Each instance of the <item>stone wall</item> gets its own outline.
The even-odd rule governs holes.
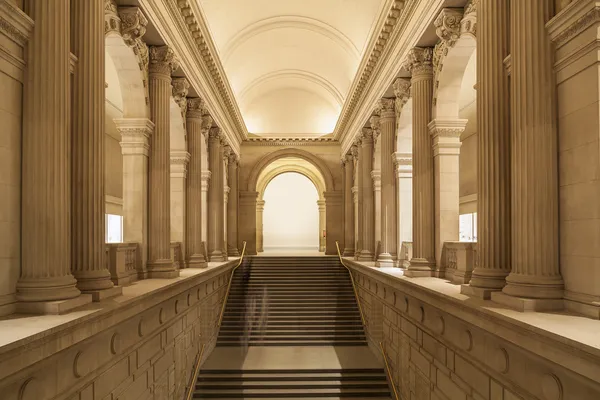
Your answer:
[[[182,399],[201,345],[205,343],[204,358],[210,353],[216,341],[217,322],[226,290],[228,277],[236,260],[170,283],[159,289],[133,299],[128,295],[136,292],[135,285],[124,289],[124,295],[108,307],[104,301],[105,308],[51,330],[19,341],[0,348],[0,397],[4,400],[77,400]],[[78,318],[80,313],[76,312],[67,316],[39,317],[41,324],[49,318]],[[136,284],[140,286],[151,284],[150,280]]]
[[[490,312],[474,304],[456,301],[418,283],[433,280],[441,288],[451,284],[435,278],[406,279],[394,277],[372,268],[361,266],[349,260],[345,261],[353,270],[366,320],[368,336],[374,351],[381,355],[379,343],[383,343],[399,395],[404,400],[505,400],[528,399],[551,400],[590,400],[600,398],[600,356],[562,337],[537,330]]]

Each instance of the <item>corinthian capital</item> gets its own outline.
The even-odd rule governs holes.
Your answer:
[[[209,131],[209,139],[213,139],[219,141],[220,141],[221,137],[221,129],[218,127],[211,127]]]
[[[201,119],[206,112],[204,101],[200,98],[187,98],[187,118]],[[212,119],[211,122],[212,125]]]
[[[447,8],[443,8],[434,22],[437,36],[449,47],[453,47],[460,36],[461,25],[461,21],[463,17],[463,9]]]
[[[206,134],[211,129],[213,122],[213,120],[211,116],[207,114],[206,114],[202,116],[202,129]]]
[[[400,113],[402,109],[410,97],[411,91],[410,92],[411,87],[411,83],[409,79],[403,78],[398,78],[394,81],[393,86],[394,94],[396,98],[395,101],[395,109],[397,113]]]
[[[378,135],[378,131],[380,130],[381,123],[380,125],[380,117],[375,115],[369,119],[370,126],[373,133],[374,134]]]
[[[381,98],[378,102],[377,108],[381,117],[384,118],[388,117],[386,118],[394,117],[395,115],[395,99],[393,98]]]
[[[361,144],[372,142],[373,138],[373,130],[370,128],[366,128],[366,127],[362,129],[361,134]]]
[[[239,163],[239,158],[232,150],[229,155],[229,157],[228,161],[229,165],[237,165],[238,161]]]
[[[172,92],[173,96],[178,103],[181,99],[186,100],[186,107],[187,105],[187,101],[186,96],[187,96],[190,85],[186,78],[174,78],[172,81]]]
[[[150,72],[162,74],[170,76],[179,66],[178,60],[173,50],[168,46],[151,46],[150,49]]]
[[[118,14],[121,20],[121,34],[126,44],[130,47],[136,46],[136,41],[142,37],[146,32],[146,28],[148,21],[139,7],[120,7],[118,10]]]
[[[424,74],[433,74],[433,48],[428,47],[424,48],[416,47],[409,51],[406,61],[403,65],[403,69],[408,70],[414,76]]]
[[[353,159],[357,160],[358,158],[358,146],[356,145],[352,145],[350,150],[351,156],[352,154]]]
[[[232,153],[232,151],[229,145],[225,145],[223,148],[223,157],[224,161],[228,161],[230,156]]]

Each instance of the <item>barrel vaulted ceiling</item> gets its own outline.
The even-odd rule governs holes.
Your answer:
[[[318,136],[333,132],[371,34],[387,0],[197,0],[206,20],[249,132],[256,135],[285,137],[290,136]]]

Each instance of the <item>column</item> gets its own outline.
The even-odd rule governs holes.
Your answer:
[[[148,170],[150,139],[155,126],[149,119],[143,118],[114,119],[117,128],[121,135],[121,147],[123,158],[123,241],[138,243],[140,247],[140,256],[137,267],[138,273],[138,278],[143,279],[147,278],[148,237]]]
[[[151,118],[155,125],[155,129],[151,139],[151,150],[149,160],[149,243],[148,274],[150,278],[172,278],[178,276],[179,272],[171,260],[170,239],[170,109],[170,98],[172,93],[171,78],[172,72],[178,68],[178,62],[172,49],[167,46],[151,47],[149,53],[150,58],[149,71],[149,91]]]
[[[263,241],[263,215],[265,204],[265,200],[258,200],[256,203],[256,220],[257,248],[257,252],[264,252]]]
[[[257,255],[257,204],[258,192],[252,191],[247,191],[239,190],[239,215],[244,217],[238,220],[239,237],[246,241],[246,255]]]
[[[374,226],[373,231],[374,253],[374,258],[376,261],[379,252],[381,251],[381,228],[382,224],[381,205],[381,170],[372,170],[370,176],[373,182],[373,216]],[[377,152],[375,150],[374,155],[374,159],[378,156]],[[376,139],[374,139],[374,147],[376,147]]]
[[[77,281],[77,286],[82,292],[92,294],[94,301],[121,294],[122,288],[114,288],[110,273],[107,268],[105,245],[105,156],[104,152],[105,118],[105,85],[104,4],[98,1],[78,0],[71,0],[71,50],[78,58],[77,73],[73,75],[71,107],[71,153],[72,157],[71,182],[72,253],[71,270]]]
[[[223,177],[221,169],[222,159],[221,138],[220,140],[221,132],[219,127],[212,127],[209,132],[208,148],[210,169],[211,173],[211,184],[208,191],[208,242],[208,255],[210,261],[224,261],[224,256],[222,252],[223,232],[221,224],[222,220],[221,216],[223,207],[222,199],[223,193]]]
[[[208,195],[211,178],[211,172],[209,169],[208,147],[209,133],[213,123],[212,117],[207,114],[203,114],[202,119],[202,131],[203,139],[201,142],[202,166],[202,173],[201,177],[202,181],[201,192],[201,203],[200,203],[202,223],[202,247],[205,257],[208,262],[208,252],[207,248],[208,244]]]
[[[239,164],[237,155],[233,153],[229,157],[228,166],[229,170],[228,174],[230,191],[228,198],[228,215],[227,219],[228,223],[228,238],[227,242],[228,246],[228,255],[234,257],[239,257],[240,255],[238,236],[238,206],[239,198],[238,175],[238,166]]]
[[[343,226],[339,221],[343,221],[344,213],[343,190],[333,190],[323,192],[325,210],[323,215],[321,217],[321,221],[324,221],[324,227],[321,229],[326,231],[326,237],[324,238],[325,254],[328,255],[337,255],[336,241],[341,242],[344,235]]]
[[[408,153],[395,153],[395,160],[397,178],[398,210],[398,231],[397,249],[399,255],[404,242],[412,242],[412,176],[412,154]],[[400,264],[405,260],[398,260]]]
[[[345,177],[344,184],[344,233],[345,231],[343,256],[350,257],[354,255],[355,249],[355,217],[354,196],[352,190],[354,183],[354,160],[352,154],[347,154],[343,161]]]
[[[325,243],[326,238],[323,235],[326,230],[326,200],[318,200],[317,203],[319,215],[319,230],[318,235],[319,241],[319,245],[318,252],[325,252],[326,248]]]
[[[228,212],[228,198],[230,189],[228,185],[228,163],[229,157],[232,152],[230,147],[222,136],[221,144],[222,146],[222,150],[221,157],[222,155],[221,172],[222,178],[221,207],[221,213],[219,219],[221,228],[220,232],[221,236],[221,247],[224,261],[228,260],[227,240],[228,234],[228,221],[227,216]]]
[[[202,173],[202,143],[205,139],[203,133],[203,114],[206,112],[204,102],[199,98],[191,98],[187,100],[186,127],[188,145],[188,149],[190,157],[187,176],[186,197],[186,261],[188,268],[203,268],[207,267],[203,246],[202,223],[202,189],[203,184]],[[212,125],[212,118],[210,122]]]
[[[433,161],[431,139],[428,126],[432,116],[433,76],[432,60],[433,52],[431,48],[415,48],[410,51],[404,68],[411,72],[411,89],[413,101],[413,237],[413,257],[405,275],[410,277],[425,276],[432,276],[435,267],[434,226],[434,194]]]
[[[374,228],[375,224],[374,217],[374,189],[371,174],[373,162],[373,132],[371,128],[364,128],[362,132],[360,161],[361,165],[361,183],[362,187],[361,191],[362,201],[362,231],[360,232],[362,237],[362,246],[359,258],[360,261],[373,261],[374,253]]]
[[[552,15],[553,7],[551,0],[524,0],[511,3],[511,58],[512,66],[510,83],[511,99],[512,135],[511,170],[512,174],[511,201],[511,271],[502,292],[492,293],[492,299],[520,309],[548,310],[562,308],[563,282],[559,269],[558,240],[558,188],[556,98],[553,68],[552,47],[545,26]]]
[[[477,12],[478,25],[477,74],[478,79],[477,102],[477,114],[482,117],[477,119],[478,145],[478,164],[477,243],[478,266],[474,269],[470,284],[462,286],[461,292],[489,300],[492,291],[502,289],[505,284],[505,279],[510,271],[510,237],[511,181],[510,158],[511,144],[509,79],[503,62],[508,54],[510,21],[510,0],[479,0]]]
[[[69,1],[28,0],[25,4],[29,16],[35,21],[44,21],[33,29],[26,51],[27,67],[25,71],[23,97],[22,184],[22,256],[21,275],[17,285],[17,298],[21,303],[17,306],[21,312],[35,312],[58,313],[91,301],[91,295],[81,296],[71,271],[71,209],[69,111],[70,91],[69,76]],[[48,302],[68,299],[59,306]]]
[[[381,228],[381,249],[377,261],[376,266],[383,266],[390,267],[395,265],[397,258],[397,245],[396,241],[397,233],[396,204],[397,200],[396,183],[395,185],[396,176],[394,163],[395,159],[394,155],[396,150],[396,122],[395,99],[389,99],[385,98],[380,100],[379,106],[380,110],[380,120],[381,160],[381,213],[382,217]]]
[[[355,259],[358,260],[363,246],[363,241],[362,237],[363,231],[363,205],[362,168],[363,159],[362,154],[362,139],[360,134],[352,148],[353,154],[356,161],[355,170],[355,180],[357,203],[356,230],[356,240]]]

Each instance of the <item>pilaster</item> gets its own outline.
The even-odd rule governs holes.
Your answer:
[[[227,202],[228,208],[228,218],[227,216],[228,228],[227,230],[228,236],[227,242],[228,246],[228,255],[234,257],[239,257],[240,255],[238,236],[238,213],[239,189],[238,174],[239,158],[233,153],[229,155],[228,169],[229,167],[228,178],[230,191]]]
[[[186,213],[188,207],[186,203],[188,167],[190,159],[190,155],[187,151],[181,150],[175,150],[170,152],[170,189],[171,193],[170,200],[170,216],[171,220],[170,229],[170,241],[173,243],[181,243],[182,257],[187,254],[186,231],[187,214]]]
[[[264,252],[264,246],[263,239],[264,241],[263,222],[263,216],[265,204],[265,200],[257,200],[256,203],[256,229],[257,233],[256,246],[256,252]]]
[[[344,242],[343,256],[353,256],[355,252],[355,208],[354,195],[352,191],[354,184],[354,159],[352,154],[347,154],[343,160],[344,172],[345,176],[344,183]]]
[[[412,181],[413,177],[412,170],[412,153],[394,153],[398,192],[398,230],[397,247],[399,255],[403,242],[412,242],[412,203],[413,199],[412,194]]]
[[[360,156],[361,170],[361,190],[360,195],[362,198],[362,226],[358,228],[362,238],[361,252],[358,259],[361,261],[373,261],[375,249],[374,236],[375,221],[374,220],[374,189],[373,180],[371,176],[373,161],[373,130],[370,128],[363,128],[361,139],[361,152]]]
[[[326,252],[326,237],[323,235],[326,230],[326,200],[318,200],[317,203],[319,215],[319,230],[318,234],[319,240],[319,252]]]

